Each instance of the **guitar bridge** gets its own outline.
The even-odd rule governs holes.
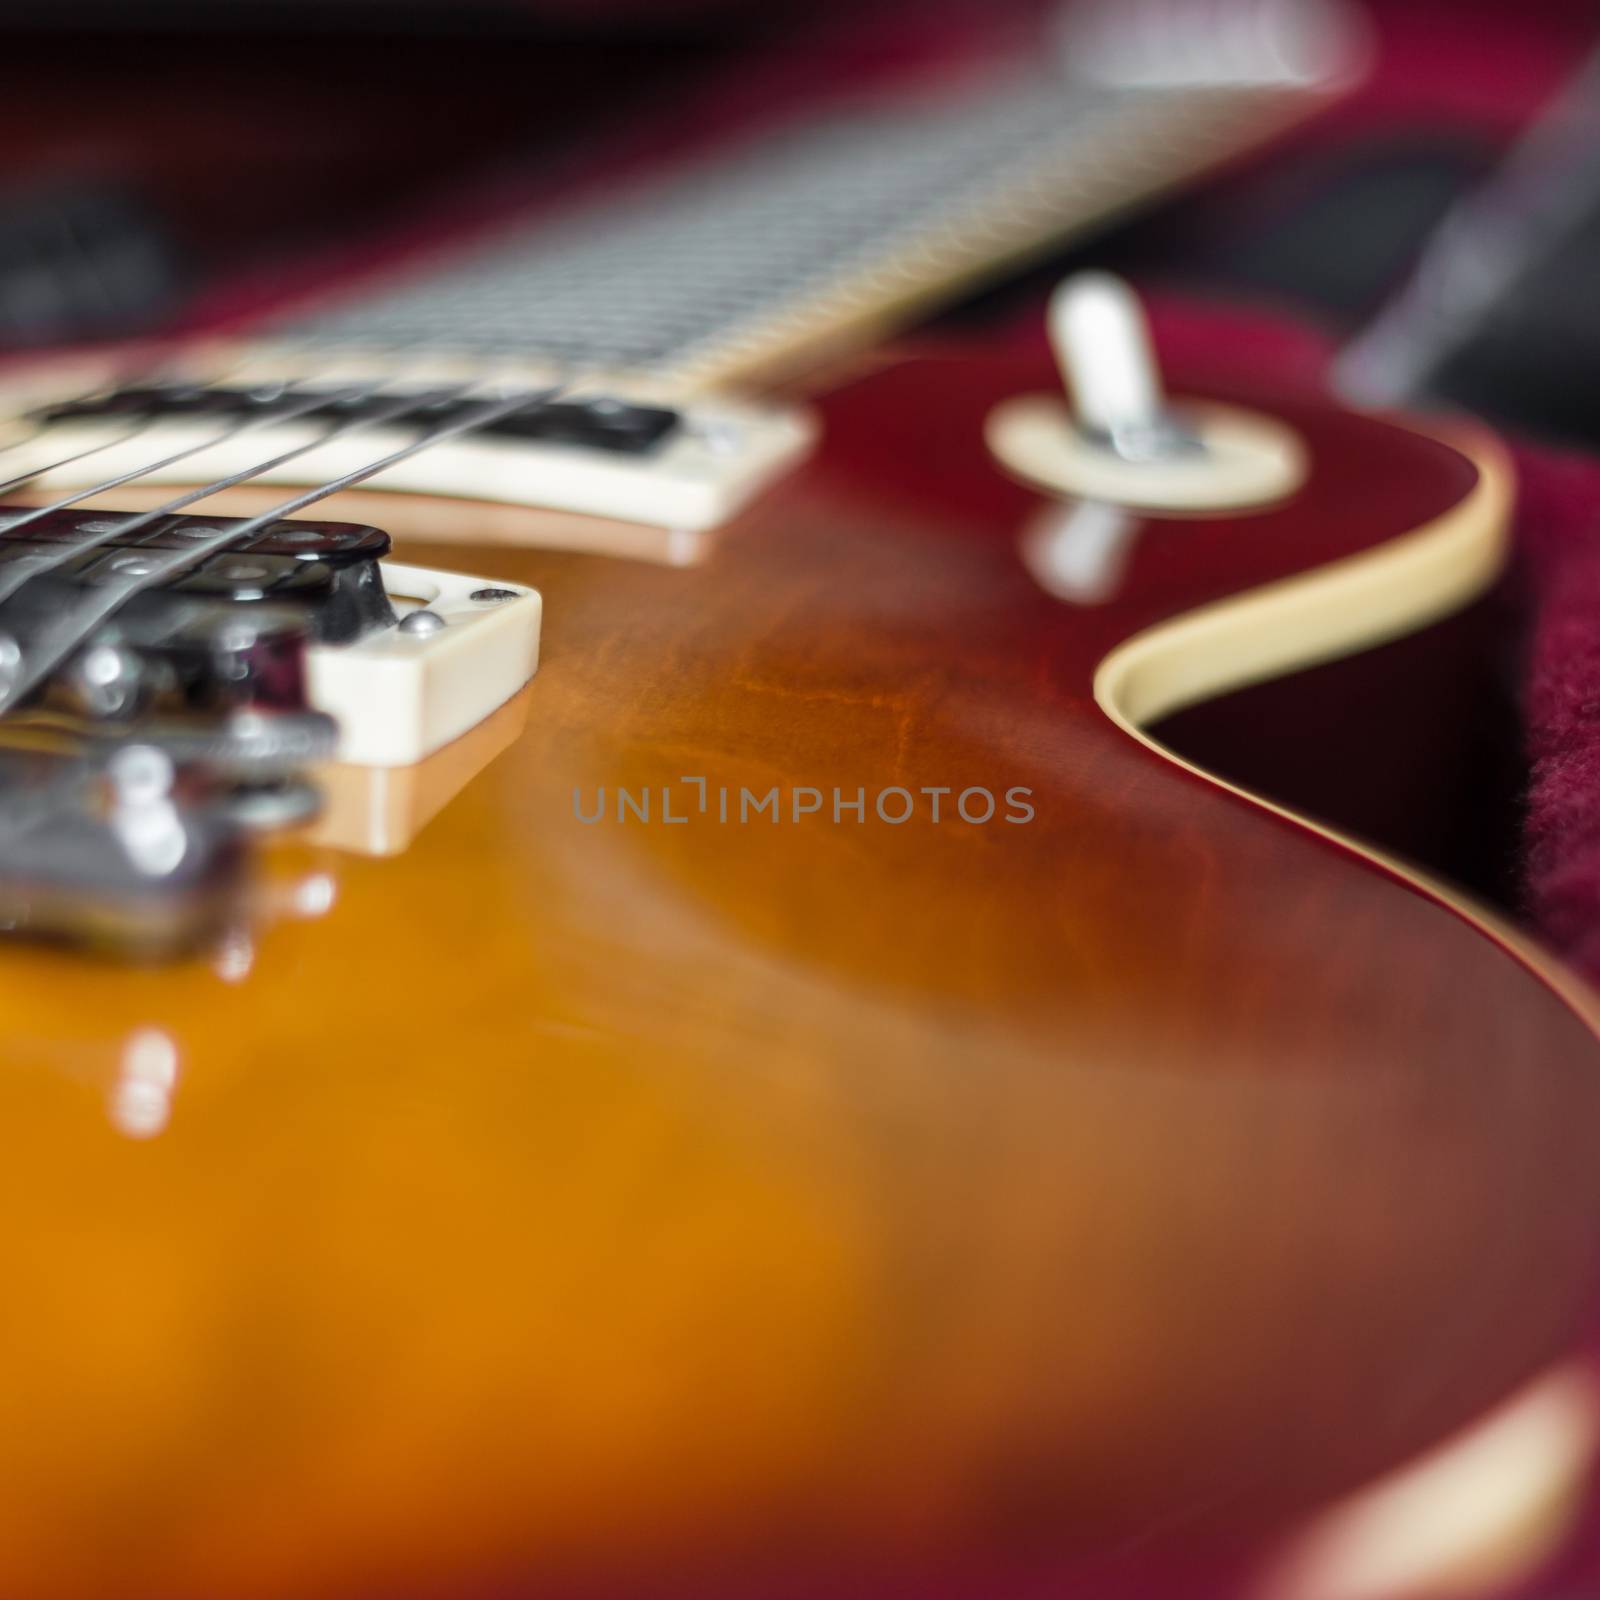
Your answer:
[[[240,917],[245,895],[245,829],[240,826],[228,790],[209,773],[174,763],[161,749],[131,741],[85,752],[71,752],[48,740],[0,748],[0,935],[63,943],[127,959],[150,961],[181,956],[212,942]]]

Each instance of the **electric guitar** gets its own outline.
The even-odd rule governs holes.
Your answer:
[[[1310,1593],[1377,1549],[1360,1498],[1527,1418],[1562,1417],[1516,1505],[1453,1511],[1437,1570],[1523,1550],[1582,1470],[1586,1389],[1552,1372],[1579,1324],[1600,1231],[1595,1006],[1578,984],[1495,919],[1392,859],[1187,766],[1148,731],[1173,710],[1421,629],[1479,595],[1498,571],[1512,486],[1498,445],[1177,371],[1166,403],[1121,289],[1080,281],[1055,307],[1063,374],[1025,358],[885,354],[832,383],[734,394],[705,352],[785,350],[811,289],[791,285],[736,337],[693,332],[698,274],[679,277],[684,341],[653,361],[621,327],[610,366],[453,323],[516,271],[477,256],[459,271],[232,344],[18,389],[0,577],[0,697],[11,738],[0,857],[14,939],[0,951],[5,1427],[0,1433],[0,1592],[19,1595],[910,1594]],[[593,279],[594,227],[566,283]]]

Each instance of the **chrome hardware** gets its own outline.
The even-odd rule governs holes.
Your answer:
[[[310,710],[297,712],[238,712],[214,725],[162,727],[161,742],[180,761],[202,764],[217,774],[242,781],[264,781],[292,774],[299,768],[333,758],[339,733],[332,717]]]
[[[175,769],[167,753],[149,744],[134,744],[118,750],[106,767],[115,797],[110,824],[133,870],[149,878],[169,877],[182,862],[188,850],[188,832],[173,797]]]
[[[1132,289],[1122,279],[1103,272],[1082,272],[1064,281],[1050,301],[1048,328],[1058,365],[1074,401],[1078,429],[1085,438],[1132,464],[1163,462],[1205,453],[1204,441],[1166,409],[1159,369],[1142,306]]]
[[[422,637],[429,637],[439,632],[447,625],[444,619],[435,612],[424,609],[410,613],[401,619],[398,626],[400,632],[409,636]],[[480,597],[475,593],[474,599]]]
[[[223,804],[224,812],[232,822],[252,832],[263,832],[291,827],[313,820],[321,810],[321,796],[314,785],[303,780],[292,779],[269,783],[241,785],[229,794]]]
[[[74,697],[86,715],[101,719],[120,717],[136,707],[145,676],[138,658],[131,652],[106,643],[91,647],[79,657],[71,676]]]

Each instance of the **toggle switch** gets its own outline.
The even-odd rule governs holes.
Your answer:
[[[1020,396],[997,405],[988,418],[985,437],[993,454],[1010,473],[1049,492],[1155,514],[1182,515],[1260,507],[1285,499],[1305,480],[1307,454],[1296,432],[1275,417],[1215,402],[1167,401],[1141,302],[1125,281],[1104,272],[1084,272],[1065,281],[1051,299],[1048,326],[1065,393]]]

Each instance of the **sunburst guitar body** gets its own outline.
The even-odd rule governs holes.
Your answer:
[[[508,226],[460,264],[294,325],[276,321],[125,370],[6,372],[0,522],[0,925],[0,1283],[0,1596],[14,1600],[413,1600],[509,1595],[610,1600],[1184,1595],[1215,1600],[1395,1600],[1526,1576],[1562,1525],[1600,1434],[1595,1382],[1573,1351],[1600,1245],[1600,1048],[1590,996],[1520,935],[1397,859],[1236,787],[1157,741],[1167,715],[1414,635],[1470,605],[1500,570],[1512,489],[1500,446],[1476,430],[1377,418],[1180,369],[1173,425],[1134,365],[1067,337],[1077,422],[1048,363],[965,350],[877,355],[801,392],[792,379],[891,314],[1197,172],[1319,105],[1347,74],[1249,8],[1220,8],[1213,29],[1114,28],[1121,6],[1097,11],[1115,49],[1051,32],[981,73],[965,68],[648,185],[590,185],[571,217]]]
[[[0,1592],[13,1596],[638,1595],[1110,1593],[1152,1572],[1250,1593],[1306,1528],[1538,1390],[1578,1325],[1600,1228],[1593,1139],[1600,1059],[1589,998],[1515,934],[1405,867],[1192,768],[1143,731],[1172,709],[1425,627],[1480,593],[1497,570],[1511,488],[1496,444],[1257,393],[1225,396],[1298,442],[1298,486],[1250,510],[1134,519],[1086,591],[1067,505],[1001,467],[985,440],[997,406],[1055,381],[1031,362],[933,354],[884,362],[816,399],[816,452],[717,531],[675,545],[604,521],[395,494],[332,501],[317,514],[389,527],[409,568],[465,570],[543,597],[541,666],[527,688],[419,766],[322,772],[328,811],[261,850],[257,893],[293,910],[176,964],[128,966],[19,942],[0,959],[5,1425],[0,1431]],[[1219,396],[1217,373],[1177,373],[1177,390]]]

